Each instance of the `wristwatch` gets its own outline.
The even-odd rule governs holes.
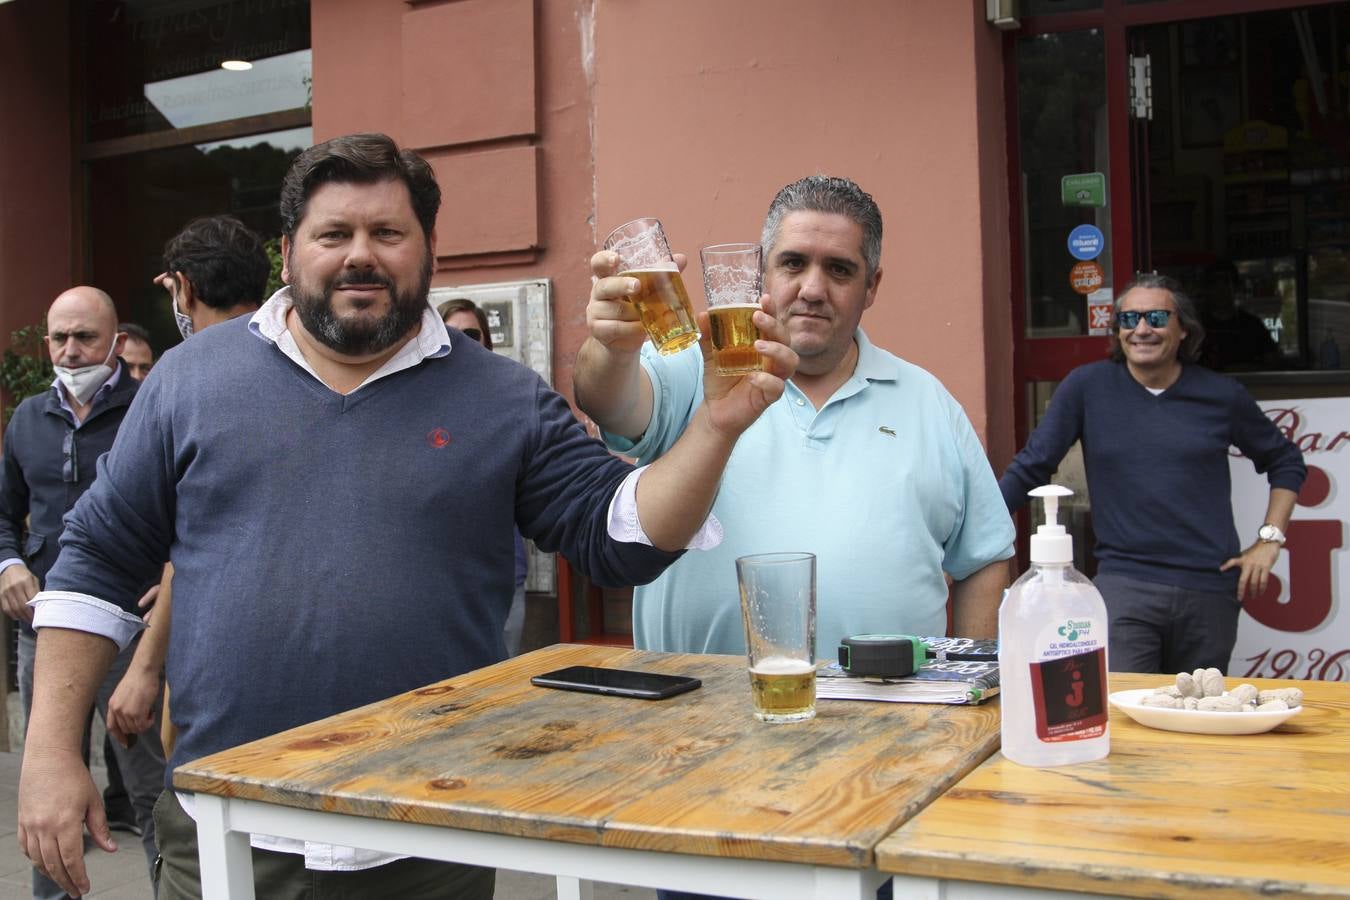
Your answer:
[[[1258,531],[1258,536],[1261,541],[1266,542],[1273,542],[1282,545],[1286,542],[1286,537],[1282,531],[1276,526],[1266,522]]]

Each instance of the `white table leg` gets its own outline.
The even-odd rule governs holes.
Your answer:
[[[557,900],[594,900],[594,883],[589,880],[585,880],[559,875],[556,880],[557,884]]]
[[[229,830],[228,801],[220,797],[198,793],[195,797],[195,806],[203,900],[255,900],[249,833]]]
[[[825,867],[817,867],[815,871],[813,900],[835,900],[835,898],[848,898],[848,900],[875,900],[877,889],[890,877],[875,870],[854,870]]]

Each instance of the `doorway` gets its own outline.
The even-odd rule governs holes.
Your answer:
[[[1155,271],[1174,276],[1197,301],[1210,336],[1203,347],[1201,363],[1241,378],[1256,395],[1298,382],[1302,393],[1350,394],[1350,2],[1206,0],[1029,0],[1022,30],[1008,40],[1010,171],[1013,210],[1015,369],[1019,448],[1042,416],[1057,384],[1074,367],[1106,357],[1112,332],[1111,303],[1136,272]],[[1076,491],[1061,516],[1075,536],[1075,558],[1092,573],[1090,504],[1080,454],[1071,451],[1054,478]],[[1023,520],[1018,533],[1026,535],[1036,523]]]

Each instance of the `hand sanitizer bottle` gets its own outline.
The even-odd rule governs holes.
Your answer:
[[[1072,538],[1057,521],[1058,500],[1073,493],[1061,485],[1049,485],[1030,490],[1030,495],[1044,500],[1046,521],[1030,539],[1030,569],[1007,590],[999,610],[999,645],[1002,751],[1006,758],[1025,766],[1057,766],[1100,759],[1109,753],[1107,661],[1107,614],[1101,595],[1087,578],[1072,567]]]

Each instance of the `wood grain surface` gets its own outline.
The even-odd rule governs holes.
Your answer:
[[[678,655],[589,646],[559,645],[186,764],[175,771],[176,788],[297,807],[578,843],[737,858],[779,860],[854,868],[871,867],[875,844],[995,751],[998,740],[998,704],[973,707],[821,700],[814,721],[770,726],[753,718],[745,659],[738,656]],[[704,687],[664,701],[641,701],[534,687],[528,677],[575,663],[697,676]]]
[[[1261,688],[1297,685],[1305,691],[1305,711],[1267,734],[1239,736],[1193,735],[1150,729],[1111,709],[1111,754],[1101,761],[1059,768],[1023,768],[996,754],[877,847],[877,865],[885,872],[1141,897],[1350,897],[1350,684],[1249,679]],[[1111,675],[1111,690],[1161,686],[1170,680],[1166,676]],[[1228,678],[1230,688],[1244,679]]]

